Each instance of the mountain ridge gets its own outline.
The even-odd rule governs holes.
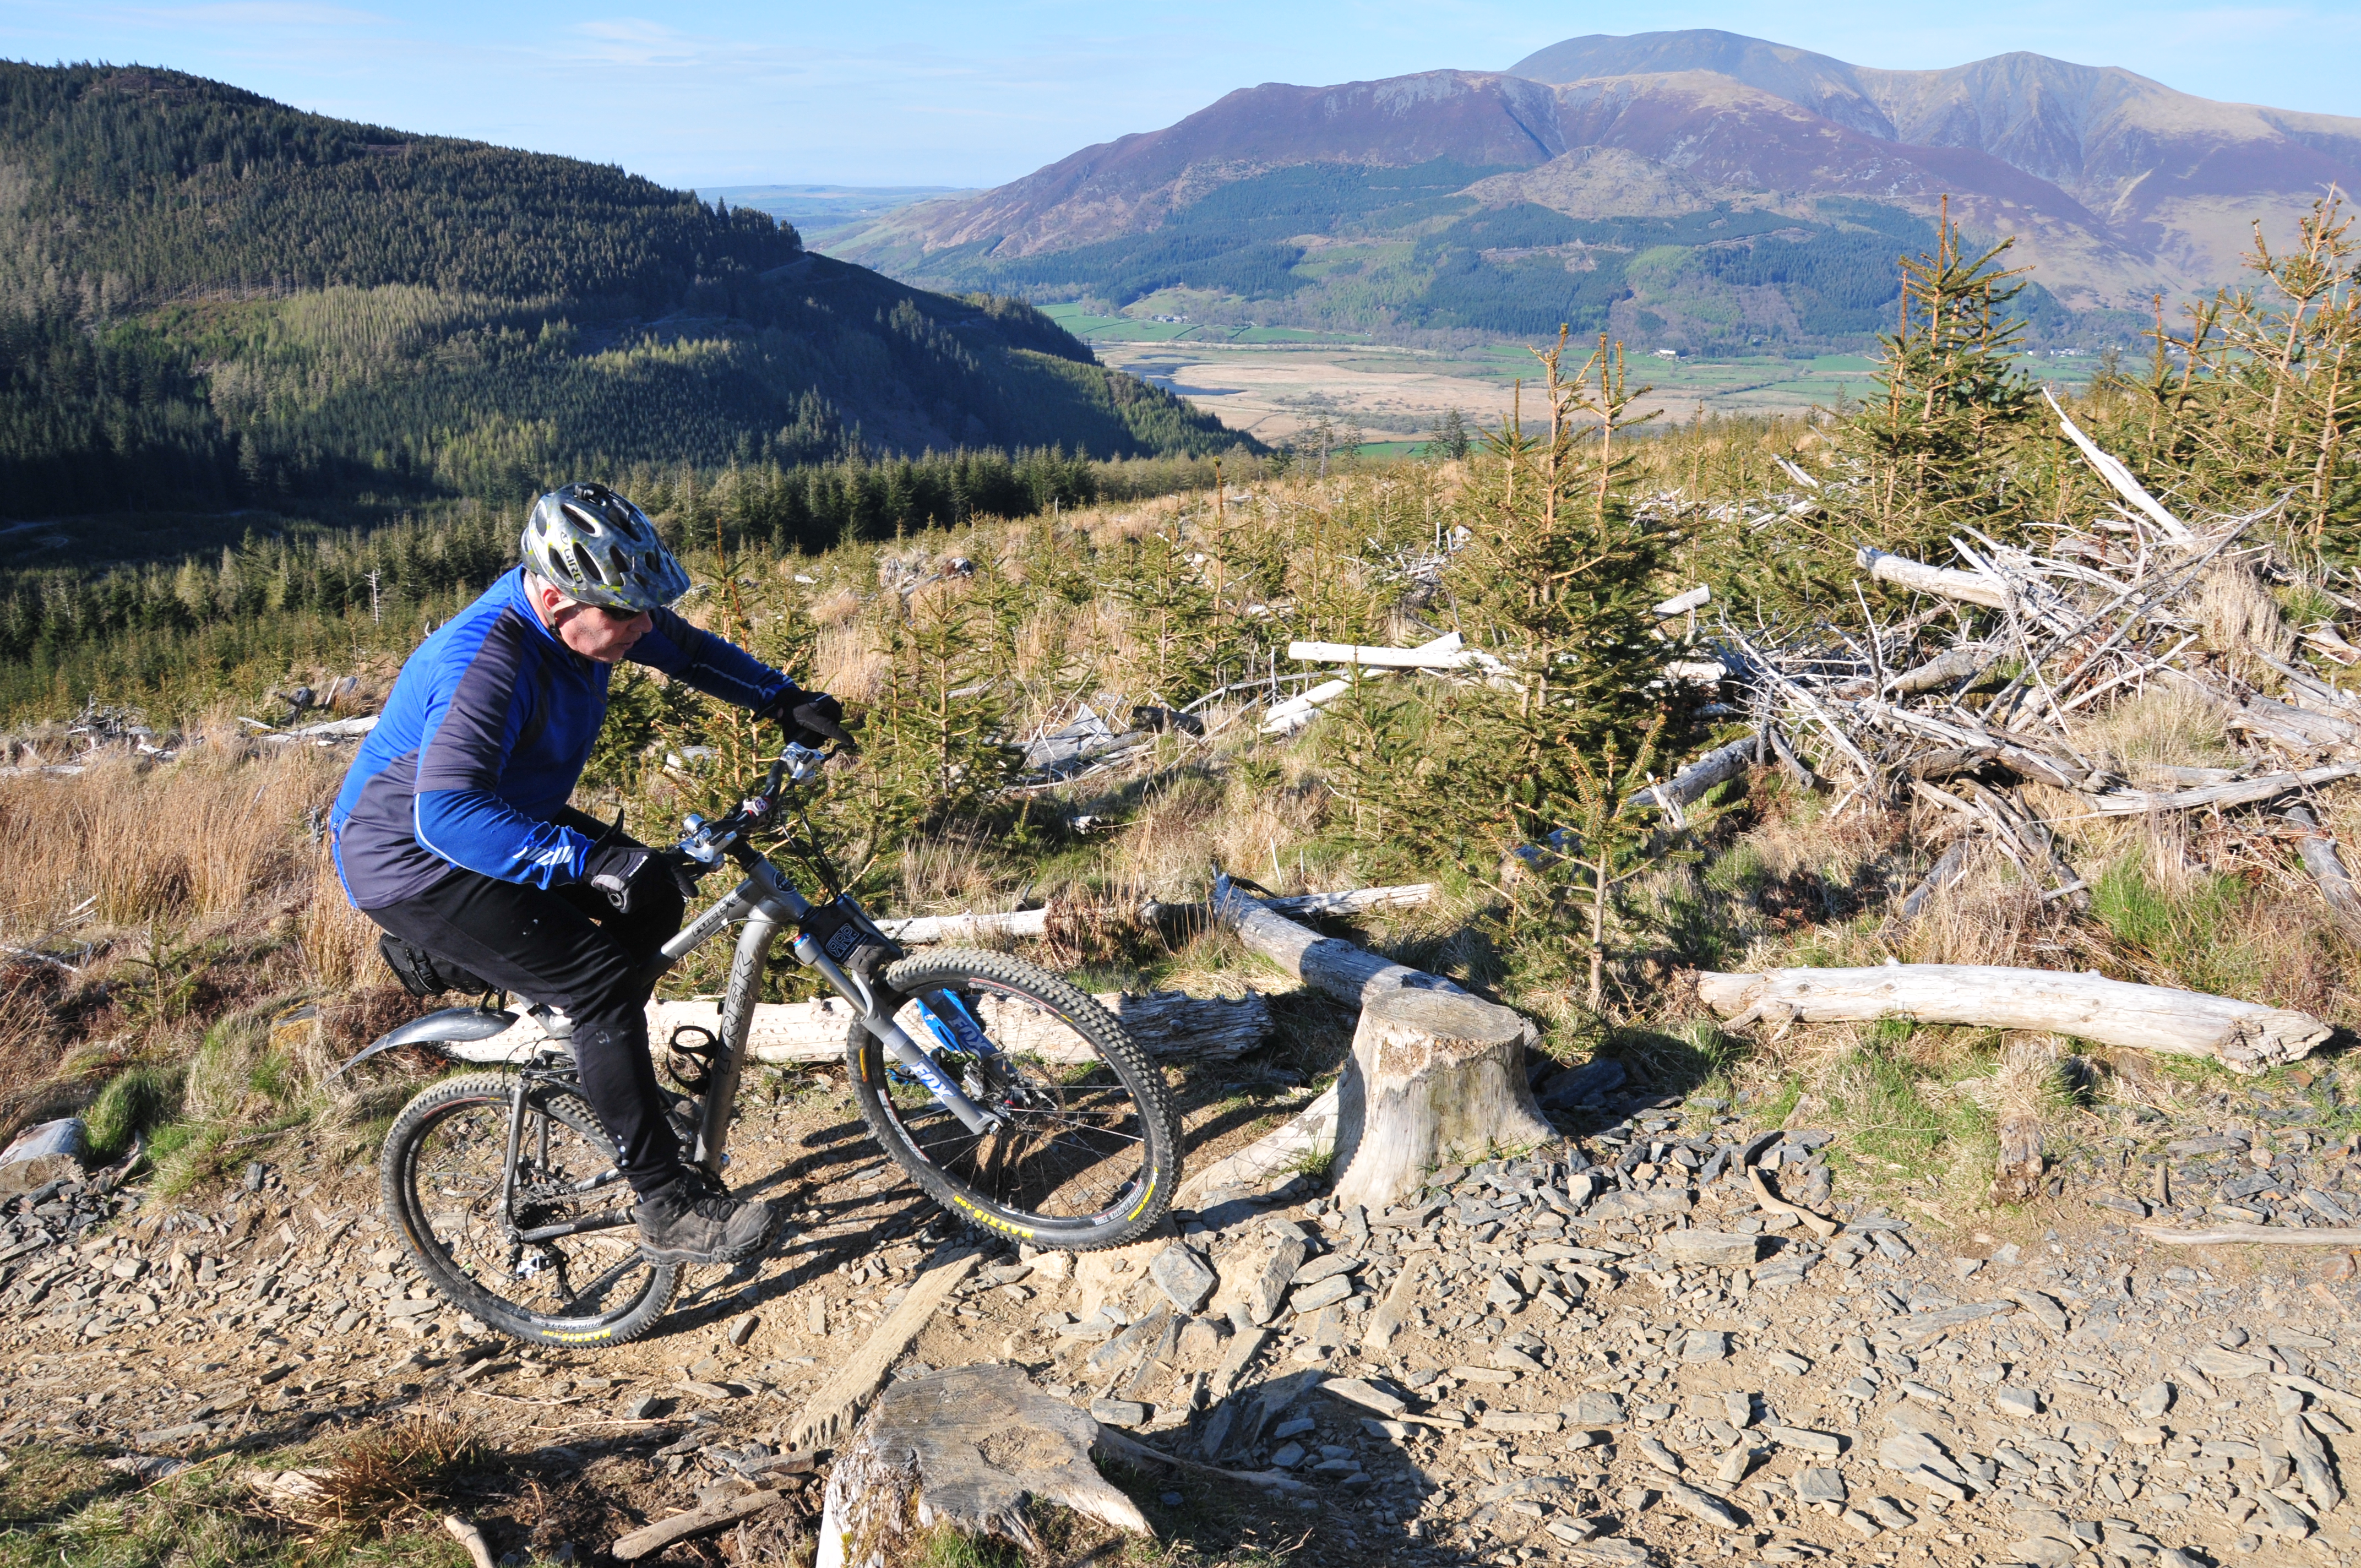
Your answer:
[[[2321,188],[2361,183],[2361,119],[2213,103],[2125,71],[2017,52],[1938,71],[1888,71],[1731,33],[1696,31],[1565,39],[1499,71],[1442,70],[1326,86],[1268,83],[1236,90],[1170,126],[1083,148],[1007,184],[963,200],[918,203],[838,238],[836,252],[906,278],[1004,285],[1036,297],[1115,299],[1111,289],[1175,290],[1225,311],[1374,327],[1435,324],[1432,280],[1376,251],[1388,236],[1421,242],[1479,214],[1528,205],[1579,224],[1769,212],[1825,227],[1827,203],[1869,202],[1923,225],[1947,206],[1973,238],[2017,237],[2015,258],[2062,304],[2082,313],[2142,309],[2151,293],[2199,293],[2236,276],[2253,217],[2287,233]],[[1337,184],[1307,170],[1432,170],[1446,159],[1466,167],[1466,183],[1402,201],[1388,216],[1358,192],[1346,206],[1302,207],[1300,232],[1286,232],[1284,182]],[[1216,199],[1253,210],[1262,254],[1248,265],[1202,214]],[[1586,269],[1615,236],[1559,230],[1568,269]],[[1688,332],[1739,333],[1745,302],[1723,299],[1718,325],[1699,300]],[[1358,244],[1342,263],[1365,282],[1339,291],[1328,260]],[[1234,286],[1241,275],[1264,280],[1258,293]]]

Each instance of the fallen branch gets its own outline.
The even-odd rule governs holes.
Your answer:
[[[2182,1231],[2169,1226],[2137,1225],[2134,1227],[2153,1239],[2171,1245],[2199,1245],[2251,1244],[2361,1247],[2361,1228],[2345,1227],[2294,1228],[2249,1224],[2227,1224],[2203,1231]]]
[[[2108,980],[2098,975],[1997,967],[1953,965],[1890,965],[1879,968],[1779,970],[1759,974],[1701,973],[1698,994],[1724,1018],[1775,1015],[1806,1022],[1866,1022],[1895,1016],[1915,1022],[2062,1033],[2113,1047],[2218,1059],[2233,1070],[2252,1076],[2306,1055],[2331,1037],[2330,1026],[2303,1013],[2211,995]]]
[[[1671,779],[1652,785],[1632,797],[1634,804],[1648,804],[1675,816],[1682,808],[1693,804],[1716,785],[1742,774],[1752,762],[1761,742],[1759,732],[1751,732],[1702,755],[1676,772]]]
[[[698,1507],[654,1523],[618,1538],[609,1550],[614,1557],[631,1562],[654,1552],[676,1541],[709,1530],[719,1529],[771,1508],[789,1496],[787,1491],[766,1489]]]
[[[2298,829],[2297,846],[2301,861],[2319,886],[2327,904],[2341,916],[2361,919],[2361,890],[2342,861],[2334,839],[2324,833],[2310,807],[2299,803],[2287,806],[2279,815]]]
[[[2274,773],[2257,778],[2164,794],[2136,790],[2111,791],[2092,797],[2097,815],[2137,815],[2157,812],[2178,812],[2209,807],[2224,808],[2264,802],[2300,788],[2308,789],[2361,773],[2361,764],[2337,764],[2297,772]]]
[[[2142,486],[2121,461],[2099,447],[2068,417],[2047,388],[2043,394],[2057,415],[2061,429],[2092,466],[2124,499],[2158,523],[2169,539],[2186,543],[2196,537],[2191,531],[2176,518]]]
[[[1235,998],[1196,998],[1176,992],[1146,994],[1100,993],[1096,998],[1150,1054],[1225,1060],[1255,1047],[1269,1032],[1268,1001],[1256,992]],[[830,996],[804,1003],[757,1003],[747,1040],[750,1056],[774,1065],[842,1062],[857,1023],[848,1003]],[[1005,1050],[1076,1066],[1097,1058],[1072,1031],[1030,1009],[989,996],[978,999],[981,1020]],[[527,1061],[548,1036],[530,1014],[502,1032],[483,1039],[441,1045],[444,1054],[470,1062],[507,1064]],[[719,1030],[719,999],[653,1000],[647,1007],[651,1039],[664,1043],[679,1028]]]
[[[1864,545],[1857,553],[1857,564],[1874,579],[1917,591],[1997,609],[2005,609],[2010,605],[2010,591],[2004,580],[1988,575],[1934,566]]]
[[[1816,1235],[1824,1240],[1836,1235],[1842,1228],[1840,1224],[1816,1212],[1783,1200],[1773,1191],[1762,1171],[1750,1165],[1746,1173],[1759,1205],[1773,1212],[1793,1215]]]

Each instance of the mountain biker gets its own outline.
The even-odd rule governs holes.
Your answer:
[[[634,1190],[642,1251],[659,1263],[736,1262],[767,1246],[778,1220],[770,1203],[740,1201],[683,1157],[653,1071],[647,1036],[645,960],[679,928],[691,883],[678,850],[655,851],[567,806],[605,716],[611,665],[627,659],[784,725],[798,742],[850,746],[840,707],[670,610],[690,582],[642,510],[606,486],[577,481],[539,498],[522,532],[522,562],[412,653],[346,776],[331,815],[334,856],[351,903],[387,933],[386,956],[421,994],[454,988],[434,962],[567,1014],[581,1085],[618,1150],[618,1168]]]

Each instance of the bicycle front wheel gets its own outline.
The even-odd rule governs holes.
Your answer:
[[[1115,1017],[1081,990],[1033,964],[986,950],[946,949],[903,960],[885,970],[885,983],[906,1000],[895,1020],[971,1097],[1002,1119],[998,1129],[979,1136],[898,1068],[866,1030],[858,1031],[851,1050],[855,1103],[887,1152],[928,1194],[964,1219],[1038,1246],[1082,1252],[1120,1245],[1144,1234],[1160,1220],[1180,1180],[1180,1123],[1163,1076]]]
[[[675,1297],[681,1270],[642,1257],[631,1212],[635,1197],[617,1172],[613,1147],[580,1089],[562,1080],[526,1080],[512,1183],[509,1176],[510,1132],[521,1080],[507,1074],[482,1074],[445,1080],[412,1099],[390,1130],[379,1166],[385,1209],[418,1265],[446,1299],[497,1332],[539,1344],[588,1349],[625,1343],[646,1332]]]

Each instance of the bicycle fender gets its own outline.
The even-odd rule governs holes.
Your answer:
[[[326,1076],[331,1081],[359,1063],[388,1050],[413,1045],[434,1046],[438,1044],[488,1038],[503,1032],[519,1022],[516,1013],[471,1006],[439,1010],[388,1032]]]

